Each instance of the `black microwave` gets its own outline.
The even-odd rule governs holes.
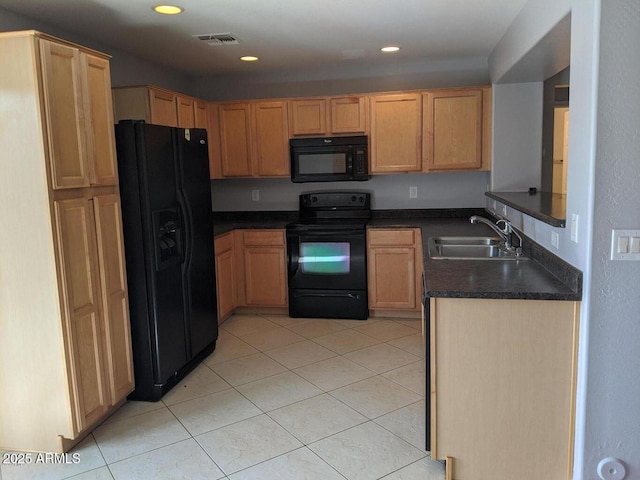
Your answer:
[[[353,136],[349,137],[333,137],[290,139],[291,180],[298,183],[307,182],[350,181],[364,181],[369,180],[368,167],[368,148],[366,136]]]

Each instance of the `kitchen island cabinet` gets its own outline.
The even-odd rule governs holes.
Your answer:
[[[572,472],[579,302],[538,300],[456,298],[430,298],[430,340],[431,452],[434,459],[446,459],[449,478],[456,480],[483,480],[489,478],[516,478],[520,480],[555,479],[570,479]]]
[[[34,31],[0,33],[0,90],[13,92],[7,99],[0,139],[6,154],[2,160],[3,175],[0,180],[0,209],[7,224],[20,226],[0,231],[0,248],[4,254],[0,274],[0,315],[3,332],[0,336],[0,449],[31,450],[57,452],[67,451],[120,405],[133,389],[133,373],[120,201],[117,178],[108,56]]]

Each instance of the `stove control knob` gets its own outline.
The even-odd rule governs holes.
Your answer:
[[[351,197],[351,201],[354,202],[358,201],[357,200],[357,198],[355,195]]]
[[[311,199],[312,202],[315,203],[319,200],[318,199],[316,196],[312,196]]]

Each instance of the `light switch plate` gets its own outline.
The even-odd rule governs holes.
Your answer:
[[[640,261],[640,252],[636,252],[640,243],[640,229],[612,229],[611,252],[611,260],[619,260]]]
[[[416,199],[418,195],[418,191],[417,186],[410,186],[409,189],[409,198],[412,199]]]
[[[579,218],[578,214],[573,213],[571,216],[571,220],[570,229],[571,241],[578,243],[578,234]]]

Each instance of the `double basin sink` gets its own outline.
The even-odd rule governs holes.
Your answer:
[[[527,257],[519,256],[513,251],[506,249],[500,238],[496,237],[456,236],[444,236],[442,237],[430,237],[428,240],[428,251],[430,258],[434,259],[485,260],[523,260]]]

